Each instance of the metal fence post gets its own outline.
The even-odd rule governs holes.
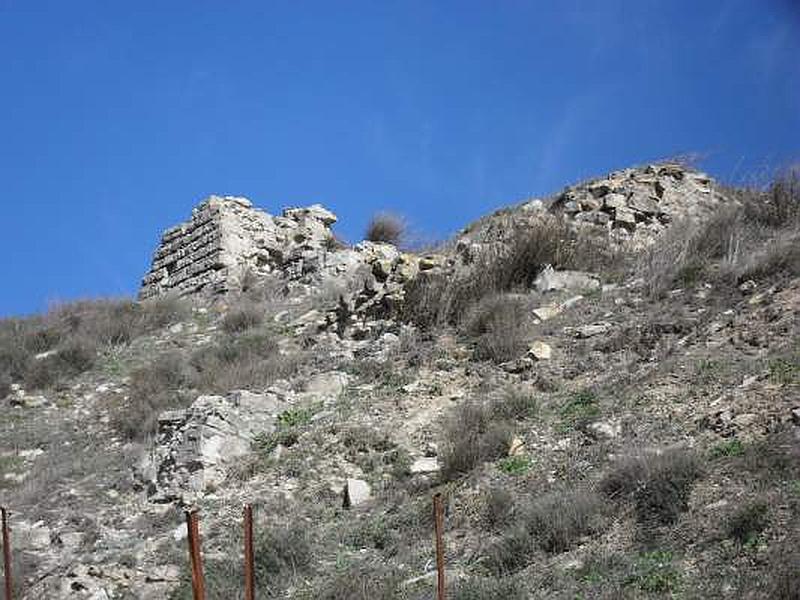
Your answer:
[[[0,512],[2,516],[2,533],[3,553],[4,575],[5,600],[13,600],[12,570],[11,559],[10,535],[8,521],[8,512],[6,508],[0,506]]]
[[[442,494],[436,493],[433,500],[436,546],[437,584],[437,600],[445,600],[446,596],[445,583],[444,541],[443,535],[444,529],[444,517],[442,499]]]
[[[248,504],[244,508],[244,556],[245,600],[255,600],[254,562],[253,545],[253,515],[252,506]]]
[[[186,511],[189,550],[191,567],[193,596],[195,600],[205,600],[205,589],[201,555],[200,550],[200,538],[197,511]]]

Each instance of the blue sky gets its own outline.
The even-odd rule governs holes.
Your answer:
[[[92,296],[134,294],[163,229],[187,217],[193,205],[210,193],[243,195],[274,213],[283,206],[323,202],[340,216],[339,233],[357,242],[371,213],[384,208],[405,214],[417,231],[431,238],[446,236],[485,212],[529,196],[546,195],[582,178],[687,151],[705,155],[702,168],[725,180],[747,178],[800,159],[800,4],[799,0],[435,1],[159,1],[113,2],[0,0],[0,225],[0,316],[38,311],[55,301]]]

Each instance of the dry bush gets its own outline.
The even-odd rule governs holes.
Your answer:
[[[312,546],[307,534],[303,528],[290,525],[284,526],[272,526],[262,531],[258,536],[254,545],[256,574],[260,582],[267,583],[277,575],[295,575],[308,569],[312,562]]]
[[[445,423],[441,456],[443,477],[447,480],[468,472],[482,462],[497,459],[507,453],[511,439],[511,430],[505,422],[495,420],[490,407],[485,403],[475,400],[468,400],[449,414]]]
[[[514,511],[515,505],[514,496],[507,489],[493,486],[485,496],[485,513],[486,519],[490,526],[495,527],[508,524]]]
[[[511,295],[498,295],[482,298],[469,312],[462,327],[464,332],[476,339],[475,355],[479,359],[485,359],[500,363],[516,358],[527,349],[527,326],[530,317],[526,302],[521,298]]]
[[[653,521],[666,524],[675,522],[680,514],[688,509],[688,502],[693,485],[702,474],[696,457],[691,452],[681,449],[673,449],[659,453],[641,454],[620,459],[606,474],[601,482],[601,490],[611,498],[630,499],[634,502],[639,520],[644,523]]]
[[[382,212],[373,216],[367,226],[365,234],[365,239],[369,241],[391,244],[397,246],[401,244],[404,240],[406,229],[406,224],[403,218],[397,215],[386,212]]]
[[[509,231],[503,233],[501,240],[485,245],[479,254],[472,258],[472,263],[454,272],[440,273],[422,273],[407,285],[402,314],[403,318],[424,328],[457,325],[482,302],[491,303],[491,298],[510,292],[527,290],[545,267],[551,265],[557,269],[582,269],[601,270],[619,275],[628,258],[613,248],[598,234],[587,232],[577,233],[564,218],[552,215],[543,215],[533,221],[511,225]]]
[[[740,544],[746,544],[752,540],[765,529],[768,523],[768,505],[762,500],[757,500],[749,502],[735,510],[728,518],[725,527],[726,536],[737,541]]]
[[[497,418],[512,420],[520,420],[532,417],[538,413],[539,405],[537,398],[530,389],[519,386],[510,385],[503,389],[498,399],[493,402],[492,409]]]
[[[332,578],[323,584],[321,588],[314,591],[314,600],[397,600],[404,597],[396,592],[401,582],[398,571],[382,564],[371,564],[366,561],[360,561],[335,574]]]
[[[74,335],[67,338],[54,353],[40,359],[34,359],[30,362],[23,379],[24,386],[28,389],[42,389],[52,387],[58,383],[76,376],[88,370],[95,364],[97,353],[97,347],[92,339],[85,336]]]
[[[230,309],[223,319],[221,325],[222,330],[229,334],[234,334],[243,332],[261,325],[264,319],[264,308],[250,302],[244,302]]]
[[[159,414],[165,410],[184,407],[191,399],[183,390],[189,383],[189,373],[183,356],[177,351],[164,354],[148,365],[132,372],[128,402],[114,410],[112,422],[117,429],[131,439],[141,439],[154,432]]]
[[[0,371],[0,400],[4,399],[10,394],[12,389],[11,387],[12,383],[11,377],[7,372]]]
[[[771,559],[768,563],[768,574],[764,579],[767,583],[769,600],[800,600],[800,550],[798,546],[798,536],[794,534],[782,544],[772,552]],[[759,582],[757,590],[763,593],[763,582]]]
[[[559,492],[552,492],[542,497],[537,498],[528,506],[521,510],[523,520],[540,547],[547,552],[559,553],[568,550],[581,538],[597,529],[600,517],[605,513],[605,504],[602,498],[592,492],[584,490],[567,490]]]
[[[274,338],[265,334],[248,333],[235,337],[225,338],[217,344],[203,348],[194,353],[189,361],[192,386],[204,392],[226,393],[234,389],[262,389],[269,386],[277,379],[291,375],[299,365],[299,355],[282,355]]]
[[[492,545],[487,552],[486,563],[491,572],[500,575],[514,572],[525,567],[534,560],[533,552],[537,548],[550,553],[563,553],[575,546],[582,538],[599,530],[606,512],[606,505],[602,498],[595,493],[587,490],[573,489],[566,489],[552,492],[528,501],[528,503],[517,507],[515,522],[497,542]]]

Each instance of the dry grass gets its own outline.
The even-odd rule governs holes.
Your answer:
[[[516,358],[527,349],[527,327],[530,323],[530,313],[526,301],[517,296],[497,294],[483,298],[469,311],[461,328],[466,334],[475,339],[475,356],[480,360],[491,360],[497,363],[501,363]]]
[[[537,497],[518,507],[511,526],[496,543],[489,548],[486,558],[486,566],[495,574],[502,575],[515,572],[525,567],[535,559],[534,552],[536,548],[549,553],[562,553],[574,547],[582,538],[599,530],[606,512],[606,505],[602,498],[593,492],[580,489],[566,489],[548,493],[543,496]]]
[[[252,302],[242,302],[242,303],[230,309],[222,320],[221,327],[223,331],[229,334],[238,334],[261,325],[264,319],[264,308]]]
[[[675,522],[682,512],[687,511],[690,492],[701,473],[697,459],[691,452],[681,449],[673,449],[658,453],[648,453],[625,457],[619,460],[601,481],[601,488],[611,499],[631,499],[634,503],[639,520],[644,523],[654,522],[668,524]]]
[[[163,298],[142,303],[125,300],[80,301],[57,306],[43,315],[22,319],[8,319],[0,321],[0,378],[23,383],[27,389],[41,389],[55,386],[76,376],[93,367],[99,351],[127,344],[136,338],[184,318],[189,314],[189,304],[172,298]]]
[[[701,280],[707,280],[722,286],[734,285],[749,279],[761,280],[784,275],[800,275],[800,179],[796,173],[789,173],[778,178],[767,190],[743,189],[725,191],[738,203],[721,209],[708,220],[676,223],[639,259],[638,272],[644,278],[650,297],[660,297],[673,288],[693,285]]]
[[[247,389],[256,390],[265,388],[279,378],[288,376],[294,372],[299,363],[299,355],[286,355],[281,353],[273,336],[259,332],[253,332],[234,337],[223,338],[218,344],[201,349],[194,353],[189,361],[193,387],[205,392],[226,393],[234,389]]]
[[[112,412],[112,424],[130,439],[143,439],[149,434],[154,433],[158,415],[165,410],[183,407],[190,401],[191,396],[182,389],[189,385],[190,374],[185,359],[181,353],[175,351],[164,354],[146,366],[134,371],[131,376],[129,397],[126,403],[118,407]]]

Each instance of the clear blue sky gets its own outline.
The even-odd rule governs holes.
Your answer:
[[[244,195],[273,213],[282,206],[321,202],[340,215],[339,233],[356,242],[374,210],[395,209],[427,236],[445,236],[485,212],[528,196],[548,194],[586,176],[683,152],[700,152],[709,156],[701,166],[718,177],[732,180],[800,157],[800,0],[791,0],[403,1],[80,1],[0,0],[0,225],[0,316],[38,311],[52,301],[91,296],[134,294],[163,229],[187,217],[194,204],[210,193]]]

